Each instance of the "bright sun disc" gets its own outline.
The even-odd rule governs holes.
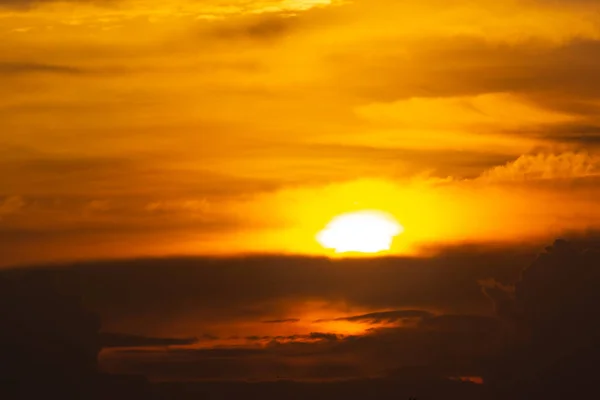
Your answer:
[[[394,218],[385,213],[376,211],[361,211],[341,215],[334,218],[322,231],[318,233],[316,239],[325,248],[330,249],[334,249],[336,253],[346,253],[350,252],[367,253],[375,253],[385,251],[390,249],[394,237],[403,232],[402,226],[396,222]]]

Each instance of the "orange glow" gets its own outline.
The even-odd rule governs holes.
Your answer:
[[[478,376],[463,376],[459,377],[453,377],[449,379],[460,381],[463,382],[468,382],[476,384],[483,384],[484,382],[482,377]]]
[[[557,86],[571,81],[564,77],[544,74],[569,71],[570,59],[561,55],[572,40],[597,40],[600,33],[587,4],[542,6],[538,2],[492,1],[480,4],[442,1],[236,0],[232,2],[175,0],[169,3],[122,0],[118,8],[98,6],[95,2],[25,1],[33,7],[0,7],[0,92],[2,117],[1,158],[0,222],[7,232],[43,231],[44,235],[11,235],[0,243],[1,265],[106,257],[162,256],[172,254],[218,254],[261,253],[325,255],[382,248],[389,254],[424,255],[431,248],[463,243],[550,240],[564,233],[599,229],[598,187],[587,182],[600,175],[599,154],[578,152],[588,145],[558,138],[566,126],[598,126],[594,111],[587,115],[569,106],[585,99],[539,96],[543,93],[564,93]],[[378,244],[324,244],[314,238],[335,216],[367,209],[387,211],[403,224],[401,240],[378,239]],[[519,67],[528,68],[529,83],[511,75]],[[588,55],[585,46],[572,49],[585,65]],[[539,60],[540,53],[556,64],[548,70]],[[198,40],[206,44],[206,51],[198,52]],[[402,24],[388,16],[403,16]]]

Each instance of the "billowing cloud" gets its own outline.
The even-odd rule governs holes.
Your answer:
[[[510,181],[545,180],[559,179],[592,178],[600,176],[600,157],[594,154],[590,154],[586,152],[567,152],[558,154],[547,154],[543,153],[528,155],[523,155],[516,160],[505,165],[496,167],[484,172],[481,177],[481,179],[492,181]]]

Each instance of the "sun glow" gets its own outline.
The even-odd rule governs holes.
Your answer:
[[[391,216],[385,213],[377,211],[361,211],[341,215],[336,217],[321,231],[317,235],[316,240],[325,248],[335,250],[336,253],[347,253],[351,252],[364,253],[376,253],[385,251],[390,249],[394,237],[403,232],[403,227]]]

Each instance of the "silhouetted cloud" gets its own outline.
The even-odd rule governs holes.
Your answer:
[[[600,296],[596,288],[600,283],[600,252],[596,249],[586,250],[560,238],[525,269],[513,287],[490,281],[483,282],[484,292],[494,301],[496,310],[499,315],[514,325],[513,337],[514,345],[496,359],[490,367],[490,378],[504,383],[522,380],[515,388],[516,394],[534,391],[542,398],[558,398],[565,395],[573,387],[596,391],[592,377],[586,372],[600,361],[600,306]]]
[[[516,316],[517,311],[514,302],[514,287],[502,284],[493,279],[487,279],[479,282],[482,287],[482,292],[494,303],[494,310],[497,315],[506,319],[513,320]]]
[[[363,310],[400,310],[398,314],[374,315],[370,318],[414,317],[425,316],[428,311],[404,312],[405,307],[412,306],[427,310],[442,307],[455,310],[478,310],[485,313],[489,306],[476,281],[493,276],[514,280],[531,257],[527,254],[487,250],[482,255],[476,251],[442,254],[434,258],[383,258],[372,260],[342,260],[334,261],[323,258],[294,257],[180,258],[100,261],[57,266],[52,268],[70,271],[78,277],[87,303],[102,316],[104,330],[111,332],[144,332],[149,336],[159,336],[165,321],[189,328],[186,336],[199,337],[206,332],[227,338],[235,333],[213,331],[212,326],[218,322],[225,323],[254,322],[267,328],[271,326],[262,322],[291,313],[287,307],[304,303],[308,299],[322,299],[326,304],[336,298],[343,298],[348,306]],[[190,315],[194,315],[194,323],[190,324]],[[247,332],[244,336],[252,335],[257,332]],[[319,319],[308,316],[307,321]],[[332,313],[339,312],[333,306]]]
[[[271,324],[290,323],[295,323],[300,321],[300,319],[296,318],[289,318],[285,319],[280,319],[261,321],[264,323]]]
[[[338,377],[353,378],[365,373],[375,374],[396,369],[400,370],[423,364],[432,376],[483,376],[495,383],[496,372],[512,362],[523,363],[517,368],[512,366],[514,375],[520,370],[533,368],[530,360],[542,361],[544,352],[559,354],[559,341],[568,337],[563,334],[548,334],[548,328],[562,333],[566,327],[576,326],[576,331],[584,336],[593,334],[592,321],[586,319],[590,310],[580,317],[577,308],[561,313],[566,300],[552,297],[553,293],[561,294],[560,286],[575,280],[544,274],[545,278],[525,278],[537,270],[540,262],[550,268],[557,263],[547,258],[557,257],[565,262],[584,265],[595,262],[596,253],[571,251],[565,242],[558,241],[547,253],[524,270],[522,279],[506,270],[517,259],[504,253],[495,253],[495,261],[503,265],[504,271],[497,270],[496,279],[478,279],[483,291],[481,299],[488,297],[494,300],[498,317],[486,315],[447,313],[436,314],[416,309],[383,311],[320,321],[373,322],[395,322],[407,317],[417,321],[413,324],[397,327],[374,328],[357,335],[341,335],[337,333],[321,332],[292,335],[254,335],[245,337],[252,344],[247,347],[220,350],[216,354],[224,364],[218,369],[230,377],[248,374],[266,379],[274,371],[285,371],[290,376],[314,377],[320,365],[345,358],[347,367]],[[186,376],[193,371],[206,379],[213,379],[223,375],[210,372],[207,367],[212,352],[196,352],[183,349],[182,354],[189,354],[193,361],[188,372],[176,359],[169,358],[162,373],[159,364],[153,364],[153,374],[160,375],[174,368]],[[539,290],[543,285],[545,295],[521,295],[540,305],[525,307],[515,294],[512,285],[502,283],[518,281],[515,287],[530,285],[528,290]],[[524,322],[540,334],[532,336],[520,336],[507,321]],[[588,301],[593,301],[592,283],[588,282],[589,289],[577,289]],[[129,360],[120,366],[129,365],[133,371],[146,370],[138,361]],[[303,359],[307,369],[300,373],[293,360]],[[520,341],[519,348],[528,347],[527,353],[513,353],[514,346]],[[447,261],[465,256],[458,252],[444,259]],[[522,310],[526,308],[531,309],[532,317],[526,317]],[[250,364],[258,368],[254,374],[247,371]],[[484,265],[494,259],[477,258]],[[550,312],[557,314],[551,318],[542,316]],[[576,334],[572,334],[570,340],[576,343]],[[548,321],[561,325],[558,329]],[[352,270],[346,266],[346,274]],[[485,253],[478,251],[478,257]],[[557,287],[549,287],[550,282]],[[371,269],[377,264],[370,264]],[[570,270],[565,268],[563,274]]]
[[[331,319],[319,319],[314,322],[339,321],[364,322],[373,324],[388,323],[414,319],[425,319],[433,316],[435,314],[421,310],[396,310],[390,311],[377,312],[347,317],[343,317]]]
[[[98,334],[101,322],[96,314],[86,308],[78,291],[76,276],[63,272],[40,270],[36,271],[18,271],[0,274],[0,353],[0,377],[5,382],[29,382],[34,387],[50,380],[61,386],[73,380],[89,379],[97,373],[97,358],[101,348]]]
[[[165,346],[172,346],[191,345],[199,342],[197,338],[160,338],[118,333],[101,332],[100,335],[100,345],[105,348],[128,347],[142,347]]]
[[[138,373],[149,373],[156,377],[172,376],[173,368],[184,376],[196,375],[197,379],[245,379],[250,376],[259,379],[268,379],[283,372],[294,379],[313,378],[355,378],[365,375],[381,375],[394,368],[425,365],[432,371],[437,371],[442,376],[457,376],[480,373],[480,362],[485,357],[496,356],[502,345],[501,341],[502,331],[497,329],[496,319],[465,315],[455,315],[441,318],[435,323],[408,327],[376,329],[362,335],[341,335],[333,333],[315,332],[305,335],[273,336],[247,336],[247,340],[254,343],[244,347],[230,347],[214,349],[186,349],[172,350],[167,353],[158,351],[146,352],[146,356],[139,358],[139,353],[121,353],[106,361],[115,368]],[[335,374],[323,374],[323,368],[333,363],[346,366]],[[210,370],[207,366],[217,359],[220,366],[216,369]]]
[[[123,264],[79,265],[75,268],[57,268],[6,270],[0,275],[0,316],[4,329],[0,334],[3,350],[14,364],[0,363],[10,376],[27,373],[41,376],[53,368],[79,369],[79,374],[94,374],[98,351],[105,346],[101,361],[102,368],[107,372],[143,374],[156,379],[182,380],[241,379],[270,380],[285,377],[296,379],[352,379],[368,376],[380,376],[413,384],[470,376],[482,376],[487,389],[504,388],[511,397],[520,400],[519,393],[561,391],[567,387],[566,380],[594,391],[591,374],[585,372],[600,360],[598,315],[599,251],[580,249],[579,245],[558,240],[523,269],[521,276],[505,271],[518,258],[501,253],[485,258],[480,251],[474,259],[481,264],[469,265],[474,271],[496,261],[503,266],[493,278],[471,280],[482,301],[493,299],[497,316],[463,312],[439,311],[435,313],[415,308],[383,311],[325,320],[376,324],[410,319],[413,323],[399,326],[373,327],[361,333],[349,335],[326,331],[281,335],[248,335],[245,342],[232,344],[210,333],[199,337],[212,347],[190,348],[198,339],[100,332],[100,321],[83,306],[100,305],[98,296],[103,294],[122,307],[131,307],[131,292],[119,294],[117,281],[132,289],[142,286],[165,302],[160,289],[166,278],[171,280],[169,295],[179,294],[180,298],[165,310],[189,305],[193,296],[203,292],[189,291],[190,272],[198,273],[198,264],[191,267],[182,260],[169,259],[170,274],[145,260],[145,267],[139,270],[123,268]],[[264,315],[285,315],[281,310],[259,309],[268,297],[245,297],[246,310],[231,314],[223,302],[217,310],[222,316],[240,318],[244,327],[271,329],[286,319],[266,320]],[[378,263],[390,260],[341,260],[343,268],[333,274],[338,278],[363,264],[375,277]],[[275,260],[267,257],[243,259],[247,275],[226,273],[229,278],[247,280],[257,268]],[[305,259],[284,258],[288,266],[302,267],[293,274],[312,274]],[[466,256],[457,252],[442,258],[445,269],[458,259],[465,269]],[[225,320],[193,311],[192,316],[215,321],[214,329]],[[272,296],[289,299],[290,291],[275,287]],[[456,267],[452,272],[461,281],[473,278]],[[106,308],[100,313],[107,316],[106,326],[117,325]],[[56,336],[76,346],[66,348],[56,344]],[[213,301],[219,299],[220,289],[208,294]],[[151,309],[161,314],[161,302],[155,302]],[[100,270],[110,275],[110,280],[98,279]],[[24,364],[24,360],[35,361],[35,369]],[[168,331],[168,324],[159,323],[160,330]],[[401,260],[394,260],[394,268],[401,268]],[[136,323],[136,331],[144,330],[144,324]],[[222,276],[213,275],[213,286]],[[509,383],[516,378],[521,379],[519,384]],[[227,260],[219,269],[235,261]],[[93,287],[104,289],[94,294]]]
[[[596,250],[582,250],[566,240],[560,239],[547,247],[545,252],[541,253],[534,262],[522,271],[520,279],[513,286],[505,285],[493,280],[480,281],[484,292],[494,303],[498,315],[525,325],[531,332],[533,342],[559,340],[565,345],[575,345],[588,342],[591,338],[600,334],[600,329],[595,323],[595,315],[600,312],[595,301],[600,299],[594,288],[600,282],[600,271],[596,267],[600,259],[600,252]]]
[[[535,262],[523,271],[521,279],[515,284],[515,298],[517,306],[523,317],[532,330],[533,340],[544,342],[549,348],[561,345],[573,346],[585,344],[600,337],[600,327],[598,323],[600,316],[600,294],[596,288],[600,285],[600,252],[596,250],[581,251],[564,240],[557,240],[553,245],[546,248],[546,252],[542,253]]]
[[[338,340],[339,336],[339,335],[331,333],[315,332],[311,332],[308,337],[312,339],[329,340]]]
[[[308,341],[318,341],[322,340],[327,341],[334,341],[339,340],[346,337],[343,335],[333,333],[319,332],[312,332],[308,334],[283,335],[273,336],[260,336],[254,335],[246,337],[246,340],[252,341],[275,342],[284,342],[291,343],[293,342],[304,343]]]
[[[432,318],[424,319],[419,326],[424,329],[430,329],[439,330],[447,332],[463,332],[471,334],[484,332],[493,333],[498,332],[501,328],[499,320],[488,316],[468,315],[458,315],[446,314],[444,315],[439,315]]]

